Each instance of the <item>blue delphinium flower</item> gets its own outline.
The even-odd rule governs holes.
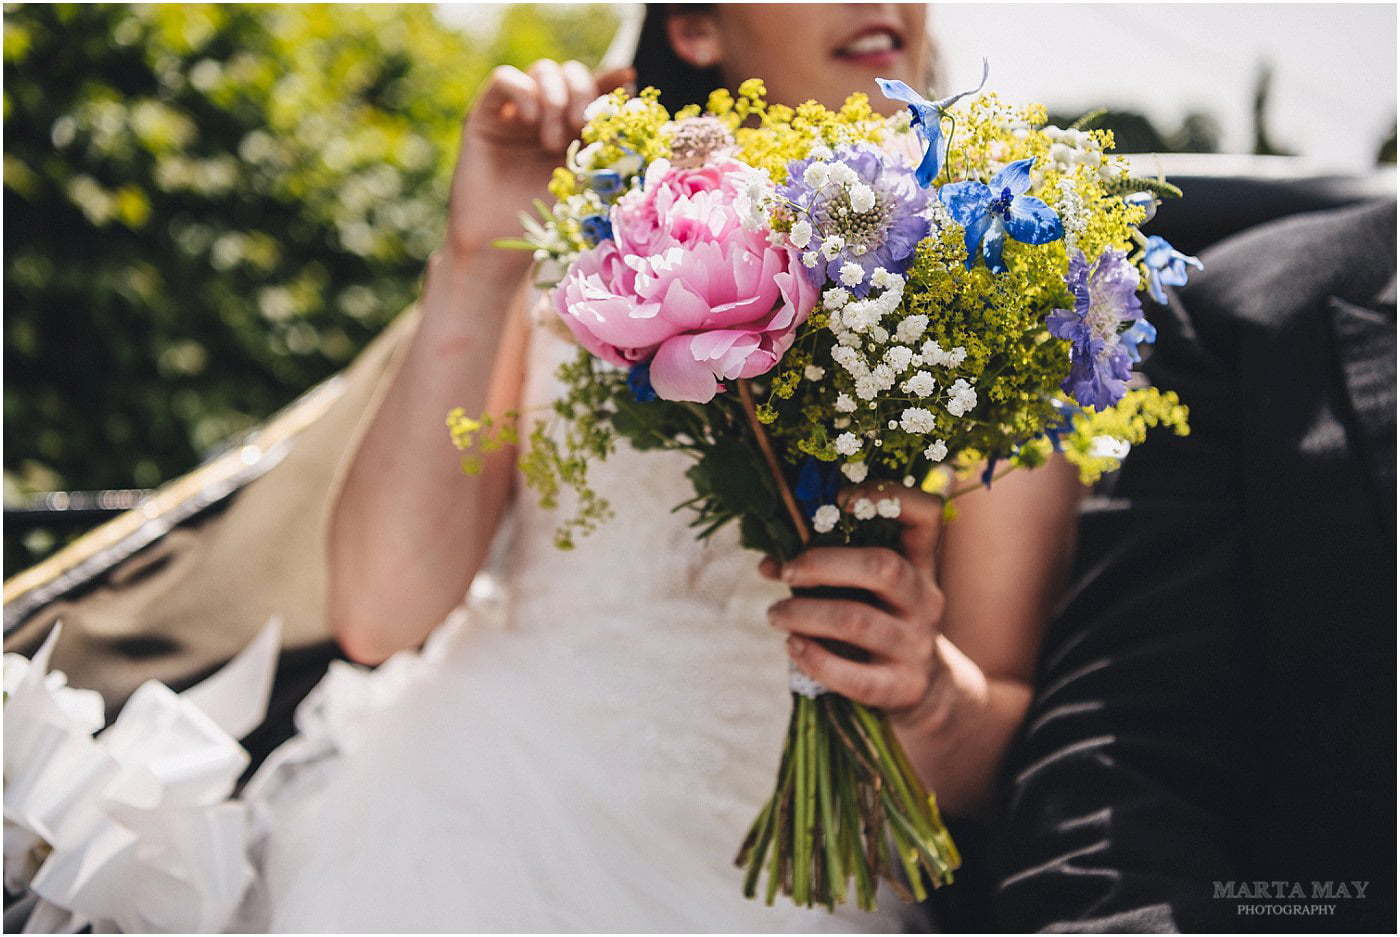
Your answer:
[[[1136,294],[1139,279],[1137,271],[1121,250],[1105,249],[1091,269],[1081,251],[1071,258],[1066,282],[1075,299],[1074,310],[1056,309],[1047,317],[1047,325],[1052,335],[1070,342],[1071,371],[1061,387],[1082,406],[1103,410],[1116,404],[1124,396],[1133,361],[1139,360],[1137,342],[1155,339],[1155,330],[1142,319],[1142,306]],[[1120,331],[1125,323],[1133,323],[1127,331]]]
[[[911,127],[922,137],[927,147],[916,173],[917,182],[924,187],[930,186],[939,173],[944,158],[941,123],[943,112],[961,98],[979,92],[988,78],[988,63],[984,58],[982,80],[976,88],[934,101],[929,101],[915,91],[903,81],[877,78],[876,82],[885,97],[907,104],[911,113]]]
[[[797,481],[793,491],[794,496],[806,516],[811,517],[820,506],[833,503],[840,486],[841,476],[837,462],[824,462],[809,455],[801,464]]]
[[[629,371],[627,381],[628,386],[635,400],[640,403],[645,403],[657,400],[658,396],[651,383],[649,373],[649,362],[635,364]]]
[[[1007,270],[1002,258],[1004,237],[1008,235],[1019,242],[1035,245],[1047,243],[1063,237],[1064,227],[1058,215],[1041,199],[1025,195],[1031,184],[1030,171],[1034,158],[1027,158],[1008,164],[993,177],[990,185],[973,180],[945,184],[938,189],[939,196],[952,218],[965,229],[968,270],[975,264],[979,244],[988,269],[996,274]]]
[[[879,266],[892,273],[902,273],[911,265],[917,244],[930,233],[930,225],[925,215],[932,196],[915,182],[913,172],[883,150],[867,145],[840,146],[830,159],[810,158],[788,163],[788,181],[777,189],[778,198],[787,201],[812,228],[811,248],[820,261],[807,269],[809,278],[818,288],[827,280],[840,283],[842,266],[855,262],[863,271],[862,281],[848,287],[857,297],[868,295],[870,274]],[[852,187],[829,181],[815,187],[808,180],[807,169],[816,162],[832,168],[842,164],[852,171],[856,183],[867,188],[873,197],[868,205],[852,203]],[[832,236],[840,237],[842,248],[830,257],[820,252],[821,241]]]
[[[583,218],[580,223],[581,234],[589,246],[595,246],[603,241],[612,239],[613,235],[611,223],[608,216],[603,214],[594,214]]]
[[[1154,301],[1164,305],[1168,302],[1163,286],[1184,286],[1188,278],[1187,268],[1188,264],[1199,270],[1204,267],[1196,257],[1183,254],[1176,250],[1162,237],[1154,235],[1147,239],[1143,261],[1149,280],[1149,292]]]
[[[586,186],[596,192],[605,200],[610,200],[622,192],[624,187],[623,176],[616,171],[608,169],[590,171],[583,174],[583,179]]]
[[[1058,398],[1054,398],[1050,402],[1060,418],[1060,422],[1046,429],[1045,434],[1049,440],[1055,452],[1062,452],[1062,437],[1067,435],[1074,431],[1073,417],[1082,411],[1078,408]]]

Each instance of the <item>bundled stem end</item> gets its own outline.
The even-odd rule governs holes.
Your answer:
[[[800,906],[824,906],[833,911],[853,891],[858,907],[873,911],[878,883],[883,879],[906,901],[923,900],[928,894],[926,882],[935,888],[950,883],[962,860],[940,816],[935,797],[926,792],[883,714],[831,693],[813,699],[793,693],[794,707],[773,797],[760,812],[735,860],[746,871],[744,894],[753,898],[765,865],[769,870],[766,897],[770,905],[779,890]]]

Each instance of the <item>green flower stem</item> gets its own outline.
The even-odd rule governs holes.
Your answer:
[[[797,737],[795,761],[796,768],[795,772],[793,863],[795,867],[791,894],[795,904],[804,905],[809,904],[806,873],[810,863],[810,842],[809,838],[810,822],[806,811],[808,779],[808,765],[811,759],[806,715],[808,699],[803,696],[797,696],[794,716],[797,726]]]
[[[832,746],[829,728],[818,710],[814,714],[818,732],[817,762],[819,770],[819,794],[822,823],[822,842],[826,857],[826,869],[828,881],[828,907],[833,910],[837,903],[844,903],[847,877],[841,849],[841,835],[844,825],[838,822],[835,806],[834,780],[837,771],[844,769],[844,762],[836,756]]]

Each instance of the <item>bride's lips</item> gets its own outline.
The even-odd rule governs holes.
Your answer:
[[[894,27],[885,25],[875,25],[866,27],[850,35],[833,50],[832,55],[837,60],[872,69],[886,69],[892,67],[898,60],[905,45],[902,33]]]

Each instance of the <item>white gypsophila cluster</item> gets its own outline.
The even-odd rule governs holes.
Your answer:
[[[898,425],[905,431],[912,434],[925,434],[934,430],[937,425],[937,420],[934,414],[926,408],[920,407],[913,407],[904,409]]]
[[[946,407],[952,415],[960,417],[975,407],[977,402],[976,390],[964,379],[958,378],[948,390]]]
[[[1089,211],[1072,178],[1065,178],[1060,180],[1058,187],[1060,195],[1056,208],[1062,221],[1064,232],[1064,242],[1067,251],[1072,253],[1077,248],[1077,239],[1087,228],[1090,217]]]
[[[865,276],[865,270],[858,264],[849,261],[841,266],[840,273],[840,281],[844,286],[853,287],[860,285],[863,281]]]
[[[934,462],[940,462],[947,457],[948,451],[945,440],[941,439],[937,439],[924,450],[924,456]]]
[[[921,314],[915,314],[904,317],[899,323],[894,334],[895,340],[901,343],[911,345],[923,335],[929,324],[929,316]]]
[[[812,224],[804,219],[800,219],[792,225],[788,236],[793,246],[799,249],[805,249],[811,241],[813,234]]]
[[[892,345],[883,353],[882,362],[887,365],[896,373],[901,373],[907,370],[911,364],[914,356],[913,350],[904,345]]]
[[[1063,129],[1050,124],[1041,131],[1051,142],[1048,157],[1049,163],[1059,172],[1071,172],[1078,165],[1085,165],[1096,169],[1103,161],[1102,145],[1093,135],[1086,131],[1073,129]]]
[[[808,380],[814,382],[820,381],[824,378],[826,373],[825,369],[819,366],[808,364],[804,370],[804,377]]]
[[[859,498],[854,501],[851,506],[851,513],[858,520],[869,520],[874,518],[877,514],[877,509],[875,503],[868,498]]]
[[[848,461],[842,465],[841,470],[842,474],[853,484],[859,484],[865,480],[868,474],[869,465],[866,461],[852,462]]]
[[[911,377],[903,382],[901,389],[906,393],[920,398],[933,396],[937,389],[937,383],[931,373],[925,370],[919,370]]]
[[[854,433],[848,432],[844,432],[837,437],[834,444],[836,451],[840,454],[846,456],[854,455],[861,450],[861,444],[858,438]]]
[[[891,497],[878,500],[875,505],[877,513],[882,517],[893,519],[897,518],[901,515],[902,509],[902,505],[898,498]]]
[[[771,179],[766,172],[750,167],[745,167],[734,201],[735,210],[743,227],[750,232],[770,230],[770,219],[773,206],[774,186]]]
[[[817,533],[827,533],[834,529],[840,518],[840,510],[834,505],[829,504],[818,507],[813,516],[812,522],[813,530]]]
[[[951,350],[943,350],[936,340],[928,340],[922,347],[920,353],[924,362],[933,366],[947,368],[954,368],[961,364],[966,357],[966,350],[961,346],[956,346]]]
[[[823,309],[829,312],[838,310],[845,306],[850,300],[851,294],[845,288],[835,287],[826,290],[823,294]]]

